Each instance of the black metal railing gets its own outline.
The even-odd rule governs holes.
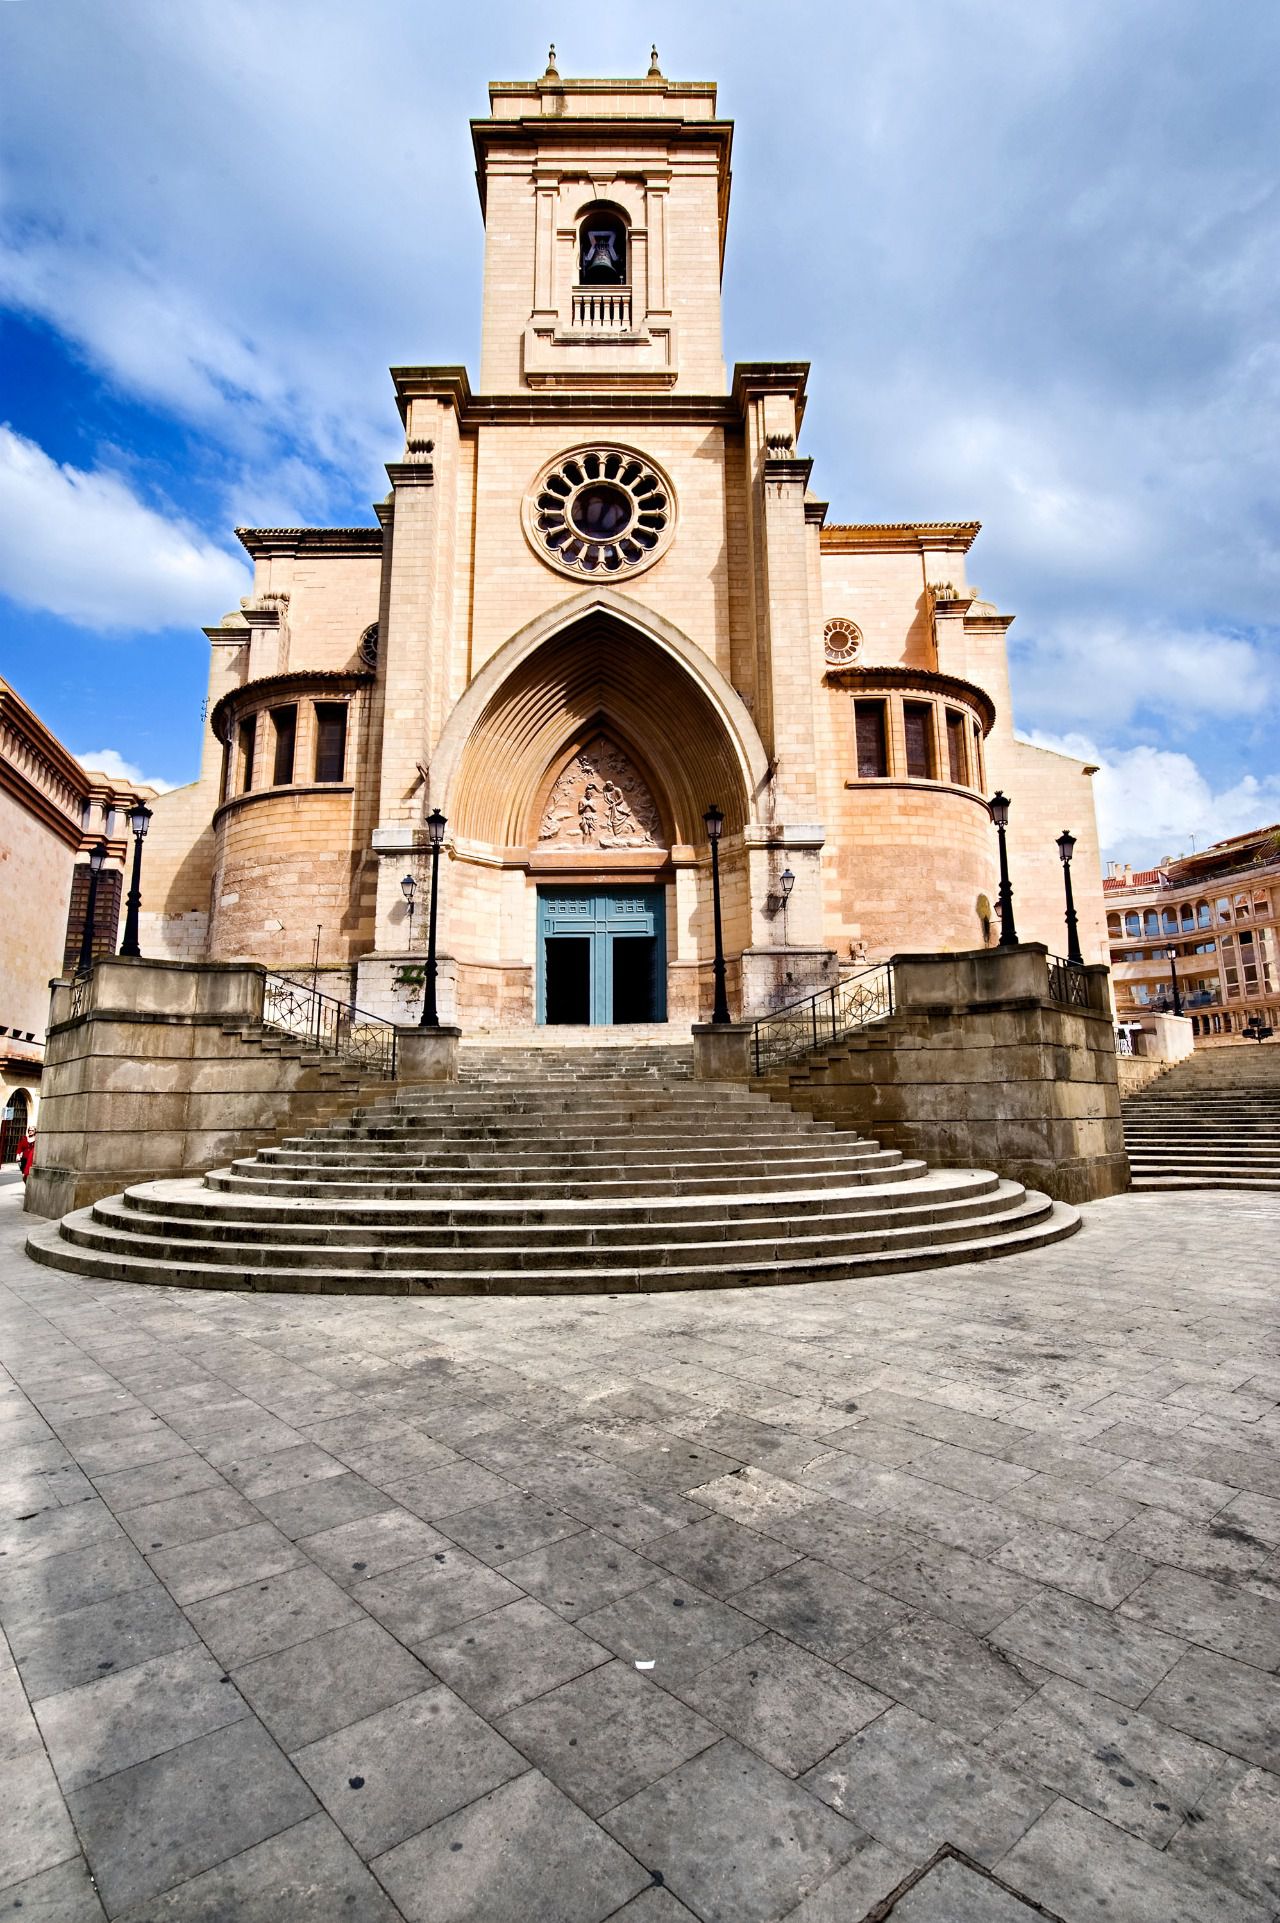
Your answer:
[[[872,1021],[893,1014],[893,979],[891,965],[884,963],[842,978],[832,985],[753,1022],[752,1039],[754,1071],[757,1075],[843,1038]]]
[[[395,1075],[397,1030],[394,1023],[355,1008],[352,1004],[322,992],[313,985],[269,973],[265,978],[263,1020],[265,1027],[290,1036],[324,1054],[362,1066],[388,1077]]]
[[[1089,980],[1085,965],[1073,962],[1061,957],[1050,955],[1048,959],[1048,982],[1050,999],[1066,1006],[1088,1008],[1092,1006],[1089,990]]]

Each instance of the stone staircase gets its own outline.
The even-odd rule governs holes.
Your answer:
[[[1179,1088],[1174,1070],[1149,1091],[1122,1103],[1126,1147],[1134,1190],[1219,1187],[1243,1189],[1280,1190],[1280,1087],[1223,1089]]]
[[[1076,1230],[1076,1211],[987,1171],[937,1170],[736,1084],[694,1081],[689,1048],[638,1041],[625,1047],[467,1046],[458,1083],[404,1086],[332,1123],[195,1178],[145,1182],[30,1232],[28,1251],[38,1261],[86,1277],[205,1288],[352,1293],[600,1293],[847,1279],[968,1261],[1038,1248]]]

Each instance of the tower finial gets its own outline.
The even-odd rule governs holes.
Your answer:
[[[556,62],[556,51],[555,44],[551,42],[548,52],[547,66],[543,78],[559,78],[558,70]]]
[[[648,71],[647,78],[663,78],[660,67],[657,47],[654,43],[651,47],[650,65]]]

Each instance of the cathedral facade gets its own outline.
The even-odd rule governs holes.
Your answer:
[[[476,385],[459,366],[392,369],[404,440],[370,526],[237,530],[255,568],[252,595],[211,629],[209,725],[199,781],[159,800],[148,845],[142,951],[154,957],[257,961],[288,975],[319,970],[363,1009],[411,1022],[420,1004],[429,890],[428,813],[446,817],[439,893],[440,1015],[469,1030],[693,1021],[711,1011],[713,928],[708,809],[719,809],[724,942],[734,1013],[760,1014],[892,953],[976,948],[996,941],[997,843],[985,799],[1001,787],[1012,797],[1009,839],[1019,936],[1063,949],[1062,878],[1054,837],[1065,826],[1079,837],[1074,878],[1086,961],[1107,954],[1089,767],[1015,738],[1007,673],[1007,616],[966,582],[977,521],[850,526],[829,515],[801,449],[806,363],[723,364],[720,283],[730,183],[731,123],[718,118],[714,85],[666,80],[655,61],[642,80],[541,79],[497,84],[473,132],[486,237],[482,356]]]

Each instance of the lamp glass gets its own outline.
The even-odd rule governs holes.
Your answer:
[[[416,890],[416,879],[410,874],[406,874],[401,881],[402,893],[406,901],[412,903]]]
[[[431,811],[426,823],[430,844],[437,846],[442,845],[448,820],[437,807]]]
[[[997,791],[988,804],[991,819],[997,828],[1003,828],[1007,826],[1010,805],[1008,797],[1004,795],[1003,791]]]
[[[718,841],[721,836],[724,820],[723,812],[713,803],[707,810],[704,816],[704,823],[709,841]]]
[[[1062,861],[1065,866],[1071,861],[1076,839],[1069,831],[1064,830],[1058,838],[1056,844]]]
[[[89,851],[88,858],[88,864],[92,873],[96,875],[101,871],[107,850],[104,844],[100,842]]]
[[[779,886],[781,894],[784,900],[788,899],[793,889],[796,877],[790,869],[785,868],[779,878]]]
[[[153,811],[145,803],[138,803],[130,810],[129,817],[131,831],[136,838],[140,839],[146,837]]]

